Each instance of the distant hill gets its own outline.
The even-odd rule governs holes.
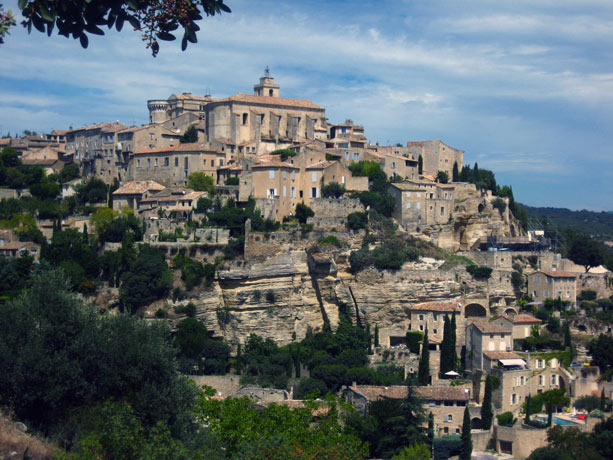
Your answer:
[[[534,207],[522,205],[526,210],[530,218],[546,219],[555,225],[561,230],[568,228],[574,229],[583,233],[591,235],[596,239],[601,241],[608,240],[613,240],[613,212],[596,212],[584,210],[578,211],[573,211],[563,208],[539,207]]]

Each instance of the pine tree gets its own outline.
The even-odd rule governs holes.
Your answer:
[[[485,385],[484,396],[481,409],[481,415],[482,429],[489,430],[491,426],[492,422],[492,406],[491,402],[492,392],[492,384],[490,375],[488,374],[486,378]]]
[[[460,460],[471,460],[472,448],[473,448],[471,434],[471,423],[468,405],[465,407],[463,420],[461,437],[462,445],[461,449]]]
[[[423,158],[420,154],[419,156],[418,161],[418,174],[423,174]]]
[[[426,326],[426,328],[422,347],[422,351],[419,363],[418,372],[418,381],[419,385],[424,386],[428,385],[429,381],[429,349],[428,330]]]
[[[453,166],[452,177],[452,181],[454,182],[458,182],[460,175],[457,161],[455,161]]]

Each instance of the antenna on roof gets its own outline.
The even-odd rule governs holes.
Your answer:
[[[268,66],[266,66],[264,76],[268,78],[269,76],[270,78],[270,70]]]

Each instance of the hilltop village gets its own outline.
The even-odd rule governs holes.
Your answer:
[[[207,335],[195,353],[180,348],[181,369],[198,383],[214,388],[216,399],[245,395],[264,406],[274,403],[293,406],[309,394],[338,393],[364,415],[375,402],[406,399],[410,393],[420,398],[426,415],[419,425],[453,452],[468,412],[473,449],[525,457],[548,444],[546,427],[552,423],[571,426],[589,434],[611,408],[613,389],[610,370],[591,340],[613,340],[612,325],[597,314],[611,307],[613,276],[604,268],[579,265],[562,256],[543,229],[528,227],[510,187],[497,185],[493,172],[464,164],[464,152],[435,139],[386,146],[369,143],[365,128],[351,120],[330,123],[324,108],[308,100],[285,98],[268,69],[249,93],[219,99],[185,93],[148,101],[149,124],[135,127],[112,122],[0,140],[3,165],[0,193],[0,256],[6,258],[5,270],[16,270],[20,259],[63,267],[74,291],[100,312],[128,311],[151,321],[166,321],[177,335],[189,326]],[[16,282],[2,284],[2,293],[8,300],[25,287]],[[597,399],[598,408],[585,404]]]

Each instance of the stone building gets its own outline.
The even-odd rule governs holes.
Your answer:
[[[457,299],[449,301],[440,301],[420,303],[412,305],[409,309],[410,322],[408,330],[424,332],[427,326],[429,340],[434,341],[441,342],[443,338],[444,328],[444,317],[447,316],[451,317],[455,311],[456,315],[456,324],[461,323],[462,306],[461,299]],[[460,337],[457,341],[461,344]]]
[[[131,209],[135,210],[139,210],[140,201],[147,196],[147,194],[155,193],[165,189],[166,187],[154,181],[148,180],[143,181],[132,181],[125,184],[113,192],[113,209],[119,211],[122,207],[127,206]]]
[[[236,153],[240,157],[254,157],[258,154],[265,154],[277,149],[288,147],[298,140],[321,138],[323,133],[327,132],[327,123],[325,115],[325,109],[308,100],[285,98],[280,96],[280,87],[267,70],[254,87],[254,94],[238,94],[222,99],[214,99],[209,96],[195,97],[188,93],[181,95],[172,95],[167,101],[159,100],[148,101],[151,123],[165,123],[186,113],[196,114],[203,124],[203,130],[207,142],[221,149],[221,145],[232,153]]]
[[[485,352],[502,351],[512,351],[511,331],[489,322],[474,322],[466,327],[466,369],[483,370],[485,365],[484,356]]]
[[[418,164],[418,160],[411,155],[407,154],[404,155],[399,152],[400,147],[390,146],[385,146],[381,147],[377,146],[376,149],[368,152],[365,159],[373,161],[378,161],[381,165],[382,170],[391,178],[412,179],[419,179]]]
[[[463,151],[456,149],[445,144],[439,140],[427,140],[425,141],[411,141],[407,142],[406,149],[402,149],[401,154],[408,154],[413,156],[417,161],[422,155],[423,163],[423,173],[436,177],[438,171],[443,171],[447,173],[450,180],[452,180],[454,162],[458,164],[458,171],[461,172],[463,164]]]
[[[411,388],[415,396],[421,398],[424,402],[423,406],[426,413],[432,412],[434,416],[435,433],[439,436],[449,434],[456,434],[461,432],[464,411],[470,400],[470,389],[462,387],[433,386]],[[386,399],[403,399],[408,396],[409,386],[381,386],[353,385],[345,390],[345,398],[359,411],[364,414],[371,402]],[[428,425],[424,424],[424,428]]]
[[[540,327],[543,321],[528,314],[509,315],[505,314],[491,321],[495,324],[507,330],[511,331],[513,340],[526,338],[531,336],[531,331],[533,326]]]
[[[424,180],[410,180],[403,182],[390,184],[388,191],[395,201],[394,217],[406,230],[415,230],[424,226],[445,224],[449,222],[453,211],[454,201],[454,186],[449,184],[441,184]]]
[[[226,159],[226,155],[207,144],[193,143],[184,143],[165,148],[148,149],[136,152],[131,157],[128,169],[128,178],[135,181],[154,180],[166,186],[183,186],[187,185],[189,175],[195,172],[203,172],[213,179],[213,184],[217,183],[217,168],[224,166]]]
[[[488,351],[483,353],[483,359],[484,363],[483,367],[485,372],[497,377],[500,381],[500,385],[492,391],[492,403],[497,412],[505,412],[510,411],[516,415],[520,412],[521,407],[531,390],[530,378],[531,376],[531,369],[521,355],[513,352],[501,351]]]
[[[576,305],[576,275],[571,273],[552,271],[553,272],[542,271],[538,271],[527,275],[528,283],[528,292],[536,302],[543,302],[546,298],[555,299],[559,299],[570,302],[573,307]]]

